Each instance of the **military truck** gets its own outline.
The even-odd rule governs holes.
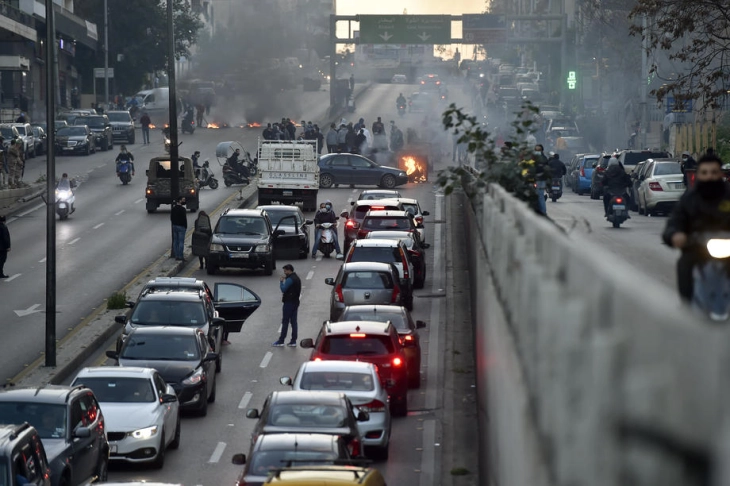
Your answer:
[[[148,213],[153,213],[161,204],[172,204],[171,183],[171,162],[169,155],[165,157],[155,157],[150,160],[149,168],[146,172],[147,176],[147,184],[145,193],[146,199],[146,208]],[[186,208],[192,212],[198,211],[199,206],[199,186],[194,173],[192,160],[184,157],[179,157],[179,197],[186,197]]]

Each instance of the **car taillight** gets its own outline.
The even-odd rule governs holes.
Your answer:
[[[342,286],[340,283],[335,289],[335,300],[338,302],[344,302],[343,294],[342,290]]]
[[[409,343],[413,343],[414,339],[413,335],[408,334],[407,335],[403,335],[399,336],[399,339],[401,346],[406,346],[408,342]]]
[[[619,204],[623,203],[623,198],[619,197],[618,196],[615,200],[615,202]]]
[[[352,220],[348,220],[345,225],[346,229],[347,228],[353,229],[357,227],[356,224],[356,222]]]
[[[403,361],[401,358],[397,357],[393,359],[392,363],[394,367],[398,367],[402,366],[403,362]]]
[[[364,333],[350,333],[350,337],[353,338],[365,338],[366,336],[366,334]]]
[[[391,303],[397,303],[400,295],[400,290],[398,286],[394,286],[392,293],[392,298]]]
[[[663,191],[662,187],[661,187],[660,183],[656,182],[650,182],[648,185],[649,189],[653,191]]]
[[[378,400],[374,400],[366,404],[357,406],[359,410],[371,413],[376,412],[385,412],[386,405],[382,402]]]
[[[416,217],[415,220],[418,225],[424,224],[423,223],[423,217]]]
[[[581,167],[580,172],[581,177],[586,177],[585,172],[585,168],[583,167]]]
[[[315,356],[314,361],[321,361],[323,360],[319,357],[316,357]]]
[[[417,258],[421,256],[421,254],[419,251],[413,250],[408,250],[409,254],[413,257],[415,257]]]
[[[401,249],[400,253],[401,255],[401,259],[403,267],[403,275],[405,279],[411,278],[410,277],[408,267],[408,263],[407,258],[405,252]]]
[[[596,167],[596,169],[599,173],[604,171],[605,169],[605,168],[601,166],[597,166],[599,167]]]
[[[360,455],[360,444],[359,439],[353,439],[348,446],[349,450],[350,448],[350,453],[351,457],[356,457]]]

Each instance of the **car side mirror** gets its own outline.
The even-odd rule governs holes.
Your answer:
[[[357,421],[360,422],[365,422],[370,420],[370,417],[368,412],[363,411],[359,411],[358,415],[357,416]]]
[[[161,402],[162,404],[173,403],[177,401],[178,400],[176,395],[174,394],[163,394],[161,397]]]
[[[283,230],[276,230],[273,232],[273,236],[276,237],[278,237],[285,234],[285,231]]]
[[[204,359],[204,362],[208,362],[215,361],[218,359],[218,353],[212,352],[208,352]]]
[[[74,430],[73,435],[74,438],[87,438],[91,436],[91,432],[89,428],[87,427],[79,427]]]
[[[126,324],[126,316],[124,315],[116,315],[114,319],[116,323],[122,324]]]
[[[351,201],[350,204],[352,206],[356,205],[355,204],[355,201]]]
[[[245,465],[246,463],[246,455],[244,454],[238,453],[240,454],[235,454],[232,458],[232,464],[237,465]]]
[[[147,170],[149,169],[145,170],[145,175],[148,176],[149,176],[149,170]]]
[[[313,220],[306,219],[304,224],[307,225],[311,225],[313,224]]]
[[[417,329],[421,329],[426,328],[426,322],[421,320],[417,320],[416,323],[416,327]]]
[[[131,301],[127,301],[126,303],[126,307],[131,308],[133,308],[135,306],[135,302]]]
[[[107,357],[111,359],[118,360],[119,358],[119,353],[115,351],[107,350],[105,354],[106,354]]]
[[[291,378],[289,377],[281,377],[280,380],[280,384],[287,386],[293,386],[293,382]]]
[[[348,218],[349,214],[347,211],[342,211],[344,212],[340,213],[340,217],[347,218]]]
[[[252,419],[256,419],[260,418],[259,412],[257,409],[253,408],[252,409],[248,409],[246,412],[246,417]]]
[[[431,247],[431,245],[427,243],[423,243],[422,246],[425,249],[427,249]]]
[[[425,216],[429,216],[430,214],[430,212],[426,211],[422,211],[422,215]]]
[[[314,348],[314,344],[313,339],[309,338],[305,338],[300,341],[300,345],[301,347],[306,349],[310,349]]]
[[[224,318],[218,317],[214,317],[212,320],[212,324],[215,325],[222,325],[226,322]]]
[[[325,279],[325,284],[332,286],[334,286],[334,282],[335,282],[334,278],[333,278],[330,277]]]

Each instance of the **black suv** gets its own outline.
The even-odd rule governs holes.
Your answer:
[[[265,275],[271,275],[276,267],[276,260],[274,252],[274,239],[284,233],[282,230],[272,228],[271,222],[266,212],[261,209],[233,209],[224,211],[218,220],[214,230],[211,242],[209,255],[207,259],[207,273],[212,276],[220,267],[229,267],[253,269],[263,268]]]
[[[8,389],[0,392],[0,423],[19,424],[27,422],[36,429],[50,461],[52,485],[73,486],[95,480],[106,481],[110,449],[107,440],[104,419],[101,409],[91,389],[84,386],[67,387],[50,385],[45,387]]]
[[[76,125],[87,125],[95,137],[95,145],[105,151],[113,148],[113,133],[109,118],[105,115],[90,115],[86,116],[80,116],[74,119],[73,124]]]
[[[128,111],[108,111],[107,114],[112,130],[113,139],[116,140],[118,139],[124,141],[128,144],[135,144],[135,131],[134,120]]]
[[[11,485],[16,483],[16,477],[21,476],[28,480],[29,484],[39,486],[51,486],[50,478],[51,470],[38,432],[28,422],[20,425],[0,425],[0,485]]]

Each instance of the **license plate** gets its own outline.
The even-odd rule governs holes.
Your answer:
[[[613,209],[616,210],[625,210],[626,208],[626,206],[624,205],[613,205]]]
[[[552,189],[554,191],[559,191],[561,190],[560,186],[553,186]]]
[[[110,445],[110,453],[115,454],[116,454],[118,450],[118,446],[116,445]]]
[[[249,258],[249,254],[247,253],[231,253],[230,256],[230,258],[235,259],[245,259]]]
[[[293,191],[288,191],[286,190],[282,192],[283,196],[291,196],[293,195]]]
[[[682,183],[678,183],[674,184],[674,186],[675,189],[680,189],[684,190],[685,189],[685,185]]]
[[[74,147],[63,147],[63,150],[69,151],[74,149]]]

